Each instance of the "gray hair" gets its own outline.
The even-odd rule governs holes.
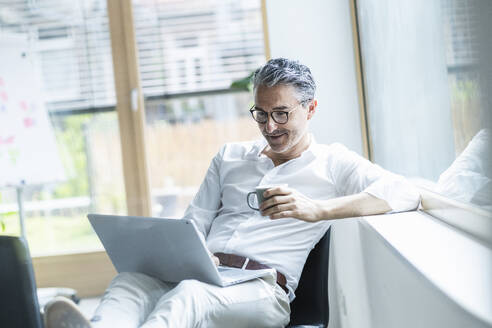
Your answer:
[[[264,65],[257,69],[252,76],[253,86],[254,93],[259,85],[270,87],[277,85],[290,85],[294,87],[296,91],[298,101],[304,106],[314,98],[316,87],[315,81],[309,68],[306,66],[296,61],[283,58],[276,58],[270,60]]]

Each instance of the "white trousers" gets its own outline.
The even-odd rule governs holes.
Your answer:
[[[237,328],[246,327],[256,328],[265,327],[285,327],[290,321],[290,311],[289,300],[285,292],[276,283],[274,275],[226,287],[219,287],[194,280],[185,280],[179,283],[166,283],[146,275],[138,273],[120,273],[111,282],[94,314],[92,324],[94,328],[107,327],[133,328],[138,327],[152,328],[183,327],[233,327]]]

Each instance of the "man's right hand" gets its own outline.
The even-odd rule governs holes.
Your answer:
[[[220,262],[219,258],[212,254],[211,257],[217,267],[218,266],[220,265]]]

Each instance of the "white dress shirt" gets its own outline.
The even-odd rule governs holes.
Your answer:
[[[230,253],[244,256],[274,268],[286,276],[290,300],[293,300],[303,266],[309,253],[323,235],[333,221],[328,220],[312,223],[290,218],[272,220],[247,206],[246,194],[259,185],[285,184],[312,199],[322,200],[354,194],[364,191],[387,202],[394,212],[415,209],[419,202],[419,194],[403,177],[389,172],[363,158],[340,144],[325,145],[316,143],[311,135],[311,143],[308,149],[299,157],[277,166],[262,152],[267,145],[266,140],[225,144],[213,159],[198,192],[185,212],[185,218],[194,220],[199,230],[205,237],[208,248],[212,253],[219,252]]]

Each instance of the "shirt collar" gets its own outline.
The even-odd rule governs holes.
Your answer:
[[[246,155],[246,159],[251,160],[258,160],[260,157],[262,150],[266,147],[267,143],[265,139],[264,138],[260,138],[254,142],[251,148],[247,154]]]

